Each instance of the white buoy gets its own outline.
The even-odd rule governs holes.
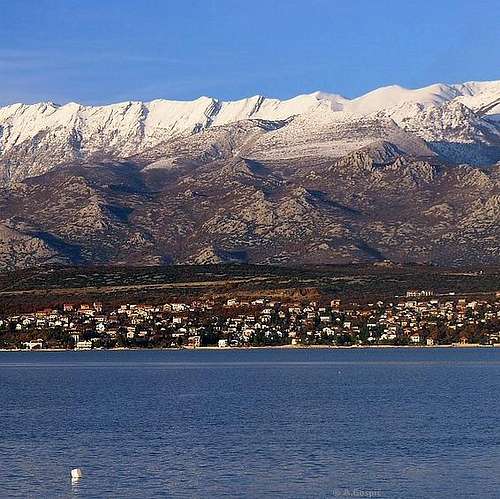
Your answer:
[[[71,477],[73,480],[77,480],[81,478],[82,478],[83,474],[82,470],[80,468],[76,468],[71,470]]]

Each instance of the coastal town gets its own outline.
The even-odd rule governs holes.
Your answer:
[[[160,304],[123,304],[113,307],[108,307],[99,302],[89,303],[65,303],[58,307],[40,310],[34,312],[0,317],[0,348],[6,350],[149,348],[230,348],[286,346],[295,347],[318,346],[432,346],[449,345],[462,346],[479,345],[500,346],[500,292],[484,299],[460,298],[451,293],[445,296],[435,296],[432,290],[408,290],[405,295],[386,302],[382,301],[367,304],[343,303],[341,299],[333,299],[328,302],[282,303],[263,296],[250,300],[232,298],[219,302],[212,300],[175,302]]]

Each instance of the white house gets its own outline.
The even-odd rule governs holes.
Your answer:
[[[43,339],[36,339],[38,340],[34,340],[27,342],[22,342],[23,346],[31,350],[32,349],[39,349],[43,348]]]
[[[77,341],[76,344],[75,348],[81,350],[87,350],[92,348],[92,341],[88,340],[80,340],[82,341]]]

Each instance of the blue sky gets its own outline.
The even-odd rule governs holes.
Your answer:
[[[124,100],[161,98],[190,99],[203,95],[232,99],[258,94],[283,98],[318,90],[354,97],[380,86],[396,83],[411,88],[437,82],[500,79],[500,2],[496,0],[419,0],[181,0],[0,0],[0,103],[48,101],[62,102],[75,101],[92,104]]]

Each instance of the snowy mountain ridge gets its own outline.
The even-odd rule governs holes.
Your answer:
[[[148,102],[132,101],[100,106],[86,106],[73,102],[62,105],[52,103],[14,104],[0,108],[0,183],[7,183],[43,173],[57,164],[96,156],[125,157],[131,156],[172,138],[189,135],[211,127],[224,125],[247,119],[277,121],[300,115],[321,122],[349,121],[356,121],[365,116],[382,116],[393,119],[403,130],[413,132],[421,139],[441,142],[447,140],[447,134],[451,126],[454,143],[472,143],[477,140],[494,146],[500,137],[500,131],[495,122],[500,115],[500,80],[487,82],[470,82],[459,84],[436,84],[413,90],[394,85],[377,89],[354,99],[347,99],[339,95],[320,92],[301,95],[285,100],[256,96],[234,101],[224,101],[209,97],[201,97],[192,101],[155,100]],[[461,104],[473,113],[459,112],[448,103]],[[460,155],[454,155],[453,160],[461,161]],[[477,162],[484,161],[479,154]],[[461,135],[461,128],[468,130]]]

